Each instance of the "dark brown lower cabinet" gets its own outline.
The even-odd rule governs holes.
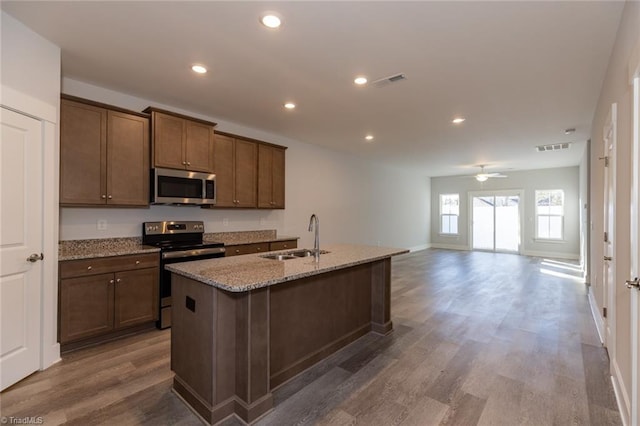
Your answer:
[[[147,325],[152,326],[158,315],[159,257],[157,253],[150,254],[110,257],[60,262],[59,301],[59,340],[65,350],[65,344],[94,343],[102,338],[110,338],[114,335],[135,327]]]
[[[282,241],[258,243],[234,245],[227,245],[225,257],[249,254],[264,253],[264,252],[297,248],[297,240],[285,240],[287,241]]]
[[[159,271],[158,268],[133,271],[128,271],[115,274],[115,304],[114,327],[115,329],[131,326],[150,321],[155,321],[157,318],[158,306],[158,293]]]
[[[102,274],[93,276],[63,279],[60,283],[60,304],[59,308],[60,316],[60,342],[64,343],[106,333],[113,330],[114,304],[114,289],[113,274]]]

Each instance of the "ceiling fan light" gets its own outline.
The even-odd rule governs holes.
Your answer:
[[[488,176],[481,174],[477,175],[476,176],[476,180],[479,182],[483,182],[487,180],[488,180]]]

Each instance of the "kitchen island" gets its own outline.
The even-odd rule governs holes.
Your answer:
[[[351,342],[369,332],[384,334],[391,332],[390,305],[391,257],[408,251],[403,249],[349,245],[325,246],[318,263],[311,256],[281,260],[268,259],[258,254],[166,265],[172,273],[173,317],[171,352],[171,367],[175,373],[173,390],[209,424],[214,424],[233,414],[250,424],[274,406],[271,390]]]

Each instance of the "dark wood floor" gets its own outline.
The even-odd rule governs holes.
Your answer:
[[[589,309],[585,287],[573,278],[575,267],[559,262],[505,254],[448,251],[431,249],[396,258],[393,263],[392,312],[395,330],[389,337],[367,335],[275,390],[275,408],[257,423],[261,425],[333,425],[352,424],[375,425],[621,425],[607,368],[607,355],[599,342]],[[83,425],[199,425],[199,421],[170,390],[172,374],[169,367],[170,331],[154,331],[65,355],[62,362],[45,371],[34,374],[0,395],[1,416],[43,416],[45,425],[65,423]],[[228,419],[224,426],[240,424],[236,419]]]

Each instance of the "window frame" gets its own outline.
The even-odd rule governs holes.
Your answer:
[[[565,228],[564,224],[565,220],[565,191],[562,189],[540,189],[534,191],[534,205],[535,227],[535,240],[542,242],[565,242]],[[540,193],[548,193],[550,198],[553,192],[559,192],[561,195],[562,205],[561,203],[562,212],[561,214],[548,212],[549,213],[538,213],[538,199]],[[550,235],[551,223],[551,218],[560,218],[560,237],[544,237],[540,236],[539,217],[547,217],[549,226],[547,230]]]
[[[439,195],[439,234],[443,236],[460,236],[460,224],[459,220],[460,212],[460,193],[443,193]],[[451,197],[454,196],[457,198],[457,213],[453,213],[449,212],[445,213],[443,206],[444,206],[443,201],[446,197]],[[443,228],[443,217],[448,216],[449,218],[454,217],[456,218],[456,226],[457,232],[450,232],[446,232]],[[449,219],[449,231],[450,231],[451,227],[451,219]]]

